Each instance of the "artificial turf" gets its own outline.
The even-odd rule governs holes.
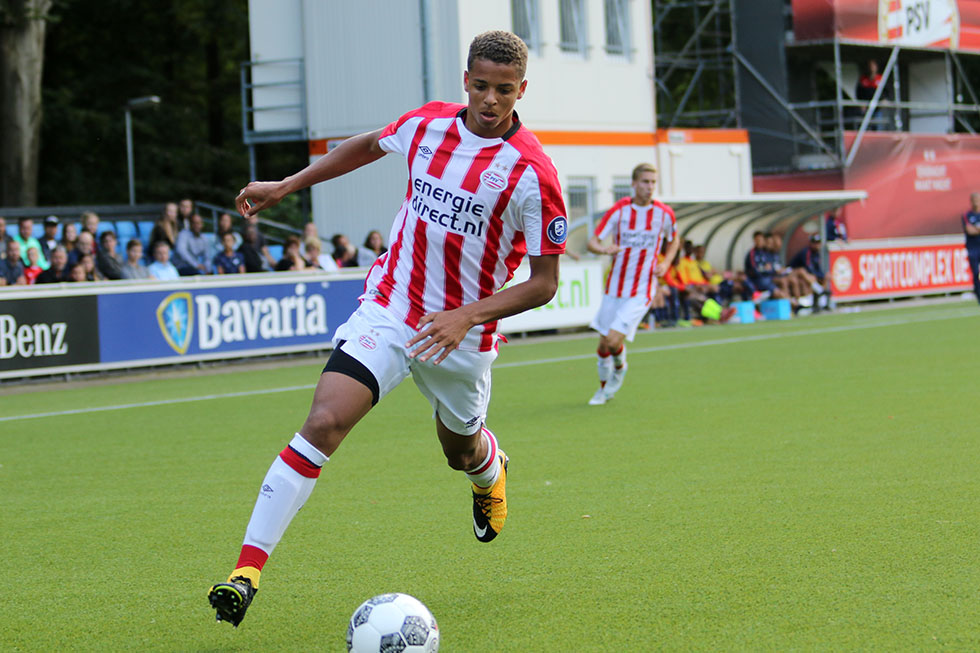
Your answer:
[[[234,562],[255,496],[269,463],[303,421],[322,362],[128,379],[6,394],[0,401],[0,650],[341,651],[349,613],[367,597],[392,590],[415,595],[427,604],[441,624],[443,652],[980,649],[980,502],[976,345],[980,314],[973,303],[948,304],[819,316],[782,322],[641,333],[630,347],[627,382],[614,400],[601,408],[585,405],[596,386],[593,337],[511,340],[497,360],[489,422],[511,459],[508,481],[509,519],[503,534],[487,546],[472,537],[468,484],[444,464],[427,403],[408,380],[366,417],[328,464],[316,490],[265,567],[260,591],[240,629],[216,623],[205,597],[210,584],[224,579]],[[32,418],[18,416],[251,391],[256,394]]]

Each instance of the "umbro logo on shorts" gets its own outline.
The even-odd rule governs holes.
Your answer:
[[[481,417],[477,416],[472,418],[465,423],[465,426],[469,428],[475,426],[480,420],[480,418]]]
[[[364,348],[368,350],[373,350],[377,348],[377,343],[374,339],[369,336],[365,335],[361,335],[358,340],[359,344]]]

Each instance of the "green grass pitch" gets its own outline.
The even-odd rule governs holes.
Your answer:
[[[489,423],[511,458],[508,525],[496,542],[481,545],[472,536],[468,484],[443,463],[427,403],[408,380],[364,419],[328,464],[316,490],[267,564],[259,593],[240,629],[216,623],[205,598],[208,586],[224,579],[234,562],[259,484],[273,458],[303,421],[322,362],[117,380],[52,389],[0,391],[0,650],[341,651],[349,613],[364,599],[389,590],[414,594],[428,605],[441,625],[444,652],[980,650],[980,451],[978,413],[980,310],[968,302],[797,318],[793,321],[640,334],[630,348],[627,383],[613,402],[599,408],[585,405],[596,386],[593,337],[516,341],[504,347],[496,365]],[[148,402],[156,405],[30,418],[17,416]],[[253,391],[257,393],[173,404],[167,400]]]

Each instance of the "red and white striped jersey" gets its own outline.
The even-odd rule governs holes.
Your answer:
[[[595,229],[595,236],[600,240],[612,235],[614,243],[620,247],[620,251],[616,254],[606,280],[605,294],[616,297],[645,296],[648,301],[652,299],[655,288],[654,270],[664,241],[672,241],[676,234],[676,223],[673,209],[657,200],[644,207],[633,205],[631,198],[626,197],[614,204],[604,215]]]
[[[454,309],[492,295],[513,277],[513,272],[525,256],[562,255],[567,234],[567,221],[557,172],[535,136],[520,124],[515,113],[513,126],[502,138],[486,139],[465,129],[465,105],[433,102],[408,113],[384,129],[379,142],[385,151],[403,155],[408,162],[409,180],[407,195],[394,221],[389,238],[390,248],[374,265],[368,275],[362,300],[370,300],[386,307],[415,329],[425,313]],[[496,346],[497,321],[471,329],[459,348],[486,351]]]

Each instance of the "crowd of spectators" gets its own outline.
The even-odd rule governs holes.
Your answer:
[[[306,270],[336,271],[341,268],[370,266],[386,249],[382,235],[376,230],[368,234],[362,247],[354,246],[345,234],[336,234],[330,239],[332,254],[326,254],[317,226],[311,222],[305,225],[301,236],[291,234],[281,246],[282,255],[276,258],[280,246],[271,245],[263,234],[257,217],[241,219],[230,213],[221,213],[212,229],[208,228],[191,199],[167,203],[144,240],[136,237],[120,242],[112,222],[105,222],[93,211],[82,212],[78,225],[51,215],[44,219],[41,236],[35,236],[34,219],[27,217],[19,218],[15,233],[8,233],[6,218],[0,218],[0,286],[83,281],[150,279],[171,280],[184,276]]]

